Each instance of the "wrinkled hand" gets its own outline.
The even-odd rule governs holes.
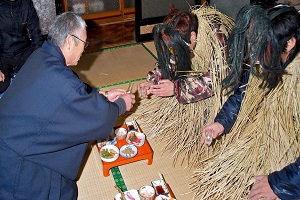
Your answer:
[[[126,90],[124,89],[113,89],[109,91],[108,94],[108,100],[112,102],[116,101],[120,96],[126,93]]]
[[[119,96],[119,98],[121,98],[125,101],[126,107],[126,111],[129,111],[133,106],[136,101],[135,100],[135,95],[130,93],[126,93]]]
[[[255,176],[254,178],[256,179],[256,183],[253,185],[249,195],[249,199],[252,200],[257,200],[261,199],[268,200],[274,200],[278,198],[277,195],[275,195],[268,182],[268,176],[266,175],[261,175],[259,176]]]
[[[219,135],[223,134],[224,130],[223,124],[222,126],[220,123],[216,122],[214,123],[213,123],[205,127],[202,132],[202,144],[205,144],[205,137],[206,131],[211,130],[212,128],[213,132],[212,139],[214,139],[218,137]],[[208,145],[210,145],[209,143]]]
[[[162,97],[166,97],[173,96],[174,94],[174,83],[171,81],[167,79],[163,79],[165,80],[160,80],[158,84],[157,85],[153,84],[150,88],[149,92],[157,96]]]
[[[116,101],[119,97],[121,95],[126,93],[126,90],[124,89],[113,89],[109,91],[108,90],[108,95],[107,99],[112,102]],[[104,96],[105,96],[105,91],[101,91],[103,90],[99,91],[99,95],[100,94]]]
[[[0,71],[0,82],[4,82],[5,78],[5,75],[3,74],[1,70]]]

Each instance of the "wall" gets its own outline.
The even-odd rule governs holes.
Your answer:
[[[244,5],[250,4],[250,0],[238,0],[240,1],[232,0],[210,0],[210,5],[216,7],[218,10],[231,17],[234,19],[235,19],[238,12]]]

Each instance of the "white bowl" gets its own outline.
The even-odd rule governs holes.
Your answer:
[[[153,187],[151,186],[142,186],[139,190],[140,199],[143,200],[153,200],[155,196],[155,191]]]
[[[105,161],[106,162],[112,162],[118,159],[119,155],[119,151],[118,147],[117,147],[114,145],[107,145],[103,146],[100,150],[100,156],[101,160]],[[111,155],[113,152],[113,155],[109,156],[110,153]],[[109,154],[107,154],[108,152]]]
[[[115,131],[116,138],[119,140],[125,139],[127,134],[127,129],[125,128],[117,128]]]
[[[120,149],[120,155],[125,158],[131,158],[135,156],[136,154],[137,156],[138,149],[137,151],[137,147],[131,144],[129,144],[122,146]]]
[[[139,147],[140,146],[144,145],[145,139],[145,134],[140,132],[133,131],[129,131],[131,132],[128,132],[126,139],[126,142],[129,144],[134,144],[134,145]],[[131,139],[136,139],[134,140]]]

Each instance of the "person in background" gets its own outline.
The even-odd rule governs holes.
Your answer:
[[[283,5],[277,5],[268,9],[258,5],[250,5],[242,8],[237,17],[236,24],[228,40],[228,63],[231,67],[229,74],[224,80],[224,89],[234,93],[226,102],[216,117],[215,122],[205,127],[202,133],[202,143],[205,143],[206,131],[214,130],[211,136],[213,139],[222,138],[226,132],[225,145],[222,152],[216,152],[217,157],[202,165],[210,167],[209,173],[200,173],[196,184],[202,185],[201,177],[215,174],[218,166],[222,166],[222,172],[218,173],[222,180],[233,181],[241,185],[229,185],[233,188],[246,188],[237,195],[248,194],[251,200],[265,199],[272,200],[277,198],[284,199],[300,199],[300,178],[299,171],[300,167],[299,148],[300,143],[299,132],[300,112],[299,103],[300,99],[299,92],[300,58],[299,54],[300,44],[300,15],[294,7]],[[212,184],[217,183],[223,185],[218,178],[204,184]],[[240,170],[232,177],[228,172],[232,169]],[[223,188],[218,188],[219,190],[226,191],[225,196],[234,192]],[[268,174],[270,175],[255,176],[256,182],[251,179],[256,174]],[[231,196],[232,199],[239,199],[244,196]],[[205,171],[205,166],[198,169]],[[232,165],[225,164],[230,160]],[[250,188],[251,183],[255,184]]]
[[[0,82],[4,82],[5,78],[5,75],[3,74],[1,70],[0,71]]]
[[[138,120],[143,131],[151,137],[164,141],[165,146],[161,147],[166,151],[175,152],[174,158],[183,153],[187,155],[184,160],[188,165],[197,165],[200,160],[201,151],[206,151],[206,148],[202,148],[201,141],[201,131],[206,123],[212,121],[217,112],[222,100],[220,96],[220,83],[223,77],[225,77],[227,67],[225,57],[226,39],[233,25],[233,20],[216,9],[207,5],[191,7],[190,11],[186,12],[182,12],[172,4],[170,11],[163,23],[155,26],[153,30],[154,43],[157,53],[158,61],[154,70],[148,73],[146,82],[139,84],[138,91],[141,96],[146,98],[142,99],[139,106],[132,114],[133,118]],[[145,91],[145,96],[141,94]],[[144,89],[147,84],[146,91]]]
[[[82,82],[78,77],[69,67],[77,64],[87,44],[86,22],[77,14],[70,12],[65,12],[57,17],[49,28],[48,39],[41,47],[34,51],[20,70],[9,88],[5,93],[0,102],[0,181],[0,195],[2,199],[76,199],[78,194],[76,182],[76,177],[89,141],[107,138],[111,132],[118,116],[130,110],[135,102],[135,96],[122,89],[117,89],[106,92],[100,91]]]
[[[27,59],[32,52],[41,45],[43,41],[39,24],[39,19],[35,8],[33,4],[32,0],[2,0],[0,3],[0,69],[6,78],[0,83],[0,97],[9,86],[12,79],[20,69]]]

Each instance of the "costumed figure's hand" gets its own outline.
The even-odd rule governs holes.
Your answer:
[[[256,183],[253,185],[249,195],[249,199],[252,200],[261,200],[259,199],[268,200],[274,200],[278,198],[276,194],[275,195],[269,184],[268,180],[268,176],[266,175],[261,175],[259,176],[255,176],[254,178],[256,179]]]
[[[138,93],[141,98],[148,98],[146,97],[150,94],[149,90],[151,86],[152,84],[153,86],[153,82],[151,81],[145,81],[147,82],[143,82],[138,85]]]
[[[223,125],[218,122],[215,122],[205,127],[202,132],[202,144],[206,144],[206,145],[210,146],[211,143],[213,139],[216,139],[219,135],[223,134],[224,130],[224,129]]]
[[[126,111],[128,111],[132,108],[134,103],[136,102],[135,99],[135,95],[130,93],[126,93],[124,94],[124,93],[118,97],[121,98],[125,101],[126,105]]]
[[[167,79],[162,79],[164,80],[160,80],[157,85],[153,84],[150,88],[149,92],[157,96],[162,97],[169,97],[174,95],[174,83],[171,81]]]
[[[5,78],[5,75],[3,74],[1,70],[0,71],[0,82],[4,82]]]

